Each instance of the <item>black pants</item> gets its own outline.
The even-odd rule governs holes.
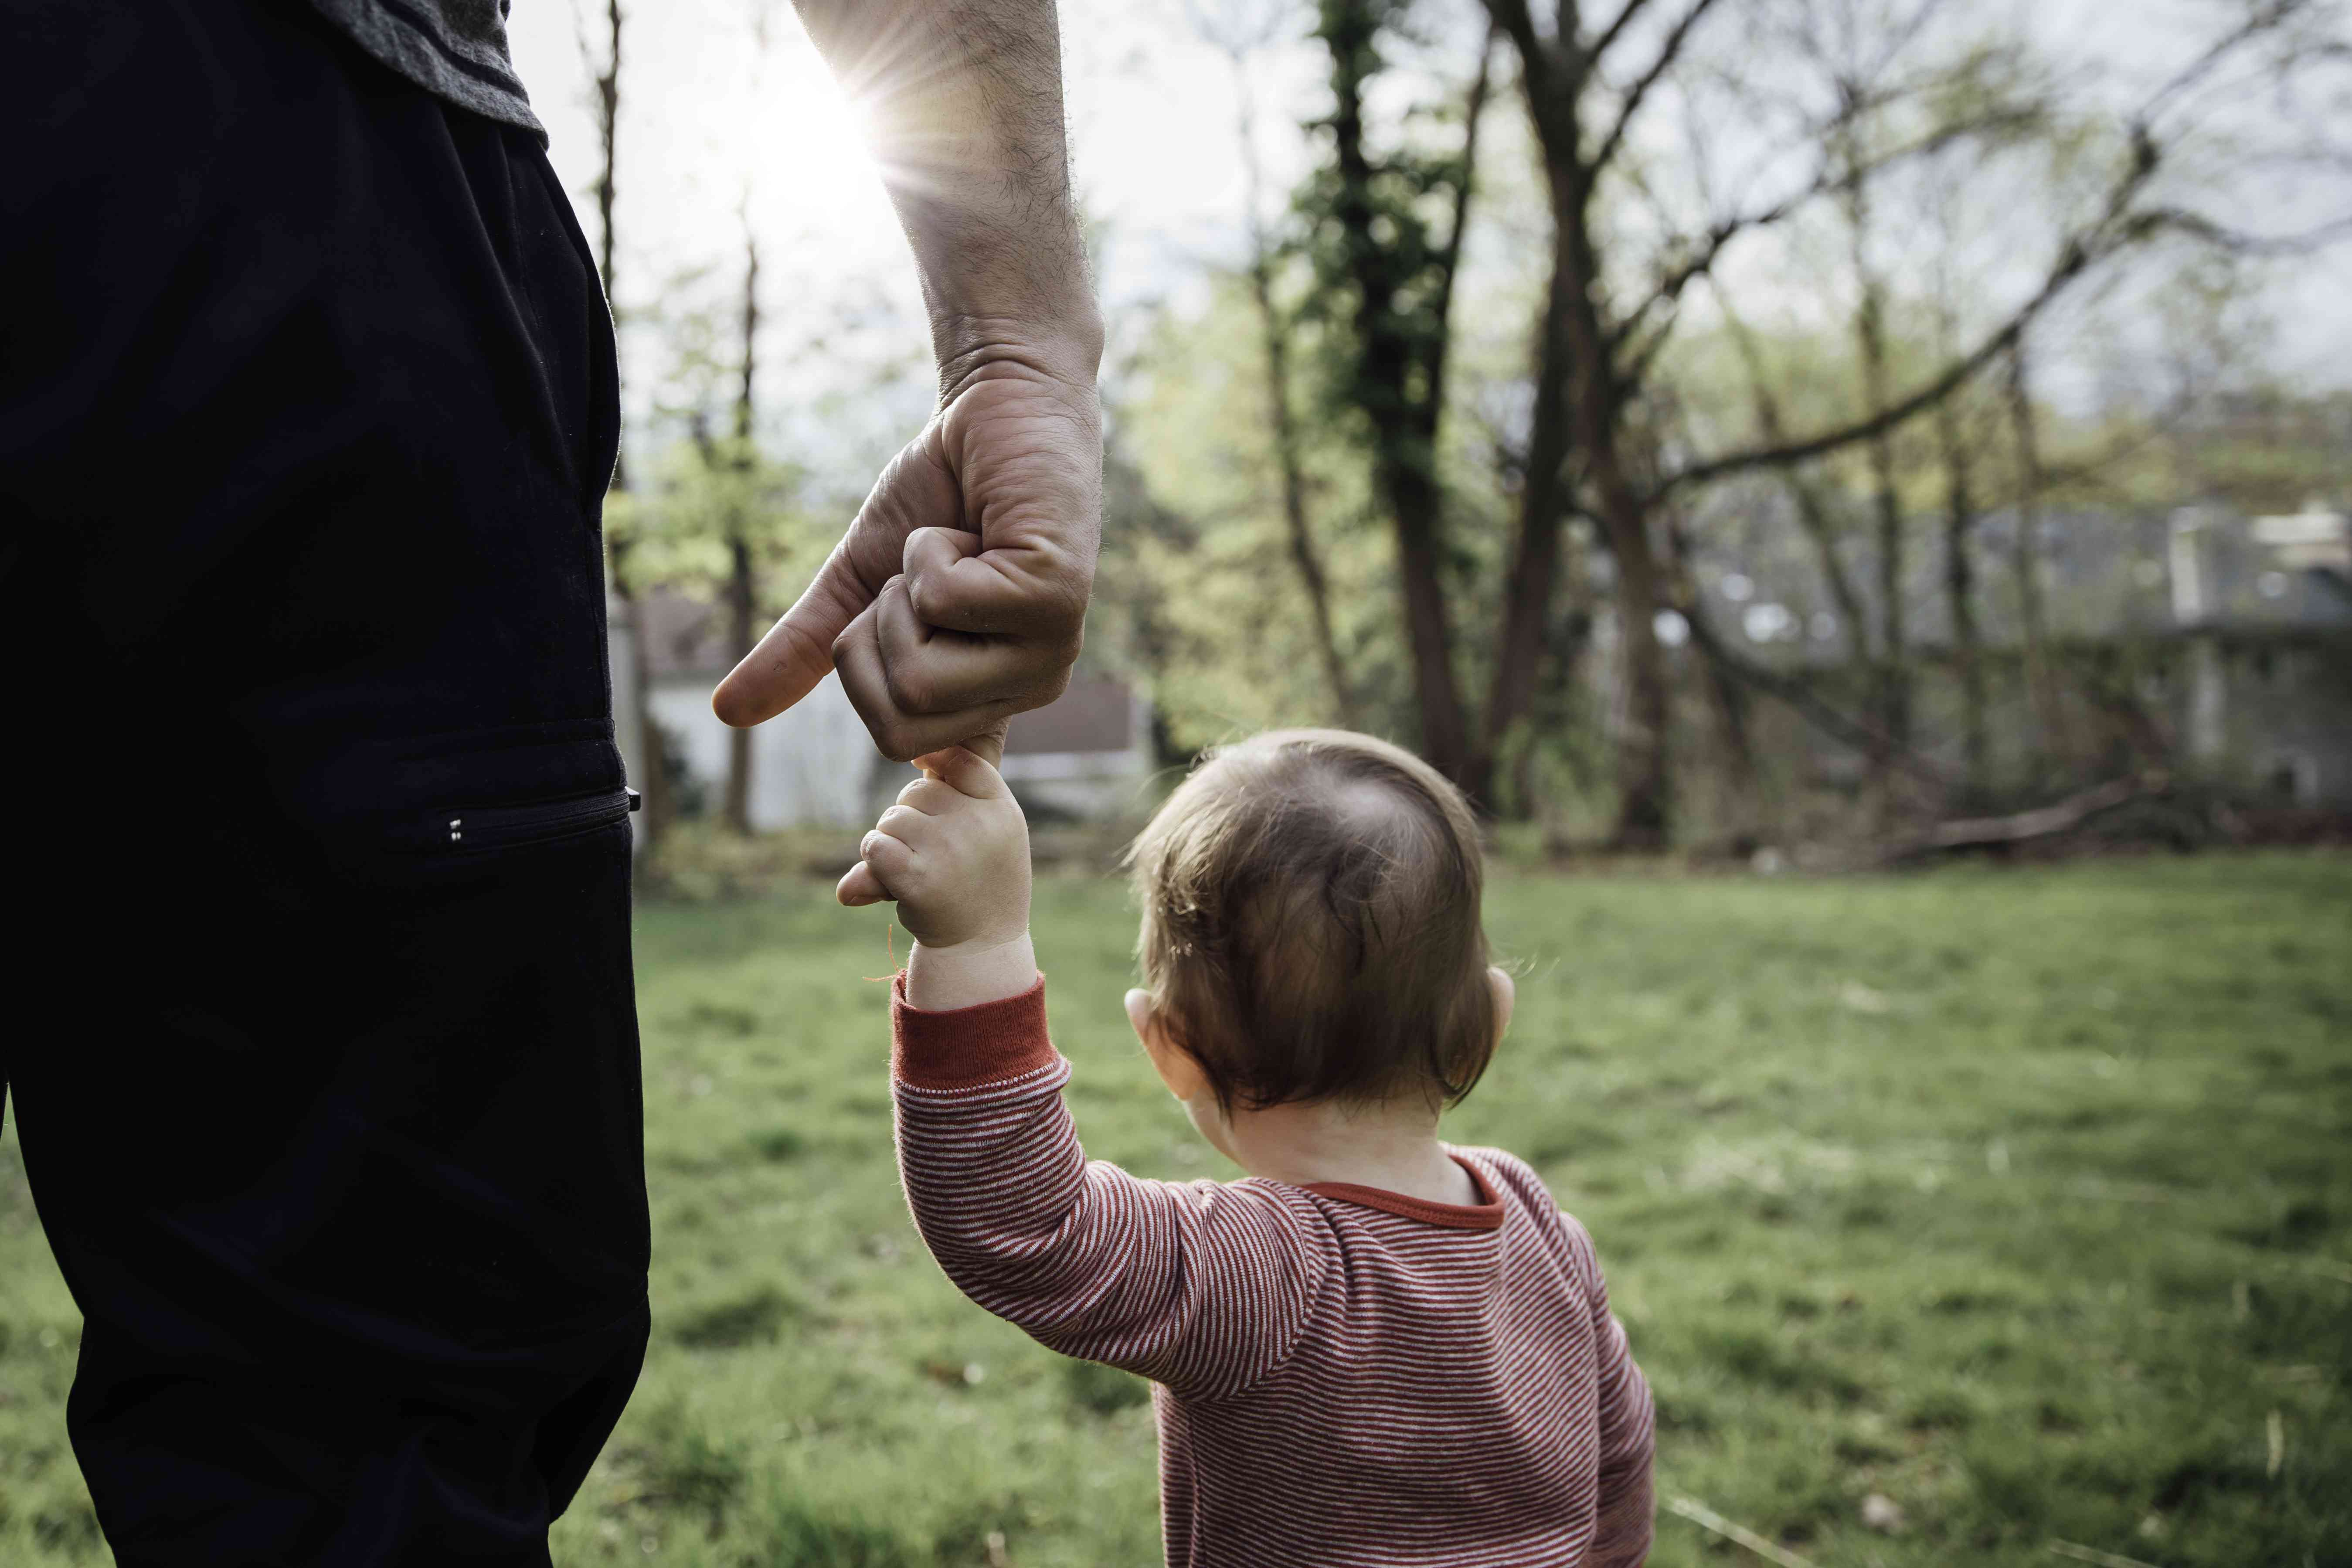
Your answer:
[[[15,0],[0,22],[0,629],[13,959],[0,1049],[36,1205],[86,1322],[68,1424],[105,1530],[121,1564],[546,1563],[546,1536],[620,1413],[643,1357],[647,1249],[623,777],[612,736],[598,519],[618,435],[611,324],[587,249],[534,137],[444,106],[352,49],[296,0]]]

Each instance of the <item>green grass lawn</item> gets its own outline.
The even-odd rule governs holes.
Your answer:
[[[1823,1566],[2050,1562],[2053,1539],[2161,1565],[2352,1563],[2352,858],[2218,857],[1828,882],[1501,877],[1490,894],[1489,929],[1522,971],[1515,1031],[1451,1135],[1518,1151],[1591,1229],[1660,1409],[1658,1564],[1760,1561],[1665,1507],[1684,1498]],[[892,1173],[886,1076],[885,913],[843,913],[814,886],[751,904],[644,910],[639,949],[656,1246],[656,1338],[634,1405],[558,1533],[559,1563],[1126,1568],[1157,1562],[1153,1433],[1139,1384],[1061,1361],[961,1300],[911,1232]],[[61,1426],[78,1323],[38,1237],[11,1136],[0,1149],[0,1563],[102,1559]],[[1073,1104],[1091,1152],[1154,1176],[1231,1175],[1156,1087],[1119,1015],[1133,925],[1117,885],[1061,879],[1039,886],[1037,930],[1057,1041],[1076,1064]],[[1892,1533],[1862,1521],[1873,1494],[1902,1510]]]

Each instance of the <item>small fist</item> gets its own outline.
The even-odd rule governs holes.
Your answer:
[[[935,949],[995,946],[1024,937],[1028,925],[1031,872],[1025,819],[997,769],[971,749],[954,746],[913,759],[925,775],[908,784],[860,844],[860,861],[838,883],[836,899],[849,907],[895,900],[900,922],[918,943]]]

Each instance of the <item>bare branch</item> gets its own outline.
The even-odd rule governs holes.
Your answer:
[[[1740,471],[1799,462],[1881,437],[1951,395],[2016,342],[2040,313],[2098,261],[2147,237],[2164,226],[2153,214],[2126,216],[2132,197],[2153,177],[2161,155],[2142,127],[2135,127],[2133,154],[2098,220],[2067,241],[2039,289],[1974,349],[1924,386],[1846,426],[1795,441],[1770,444],[1695,463],[1661,480],[1656,492],[1660,497],[1679,487]]]
[[[2181,232],[2236,254],[2270,258],[2299,256],[2325,247],[2352,235],[2352,214],[2297,233],[2283,235],[2256,235],[2229,227],[2205,216],[2184,209],[2166,207],[2147,211],[2144,218],[2153,226]]]
[[[1748,448],[1696,463],[1661,479],[1657,493],[1663,495],[1681,487],[1756,468],[1785,467],[1882,437],[1957,391],[2012,343],[2038,314],[2091,264],[2092,254],[2079,243],[2070,244],[2042,286],[2002,326],[1929,383],[1867,417],[1833,430],[1790,442]]]
[[[593,53],[587,32],[585,16],[581,8],[581,0],[571,0],[571,12],[576,45],[583,69],[592,78],[599,74],[602,65]]]
[[[1605,56],[1631,23],[1634,21],[1649,4],[1651,0],[1625,0],[1620,11],[1585,51],[1587,58],[1596,61]]]
[[[1461,174],[1454,188],[1450,230],[1439,258],[1440,279],[1433,313],[1440,323],[1447,322],[1474,193],[1479,128],[1489,90],[1491,64],[1496,31],[1491,26],[1482,47],[1478,68],[1465,100],[1465,120]],[[1432,367],[1433,375],[1442,373],[1442,363]],[[1433,399],[1443,395],[1433,390]]]
[[[1202,10],[1193,9],[1195,30],[1216,42],[1228,56],[1236,96],[1236,138],[1245,174],[1246,229],[1251,246],[1247,275],[1259,319],[1273,449],[1280,481],[1290,556],[1307,597],[1318,652],[1336,715],[1344,726],[1355,723],[1355,696],[1333,631],[1328,581],[1307,512],[1307,486],[1298,433],[1290,401],[1289,330],[1275,300],[1276,243],[1265,223],[1263,172],[1255,143],[1256,104],[1247,68],[1252,41],[1234,28],[1219,31],[1217,20]]]
[[[1674,334],[1677,318],[1670,316],[1657,325],[1635,351],[1624,355],[1615,373],[1616,383],[1630,394],[1642,388],[1654,363]]]
[[[2312,0],[2271,0],[2254,8],[2241,26],[2223,36],[2179,72],[2152,96],[2135,117],[2135,122],[2145,127],[2169,101],[2193,88],[2246,41],[2279,27],[2310,7]]]
[[[2027,126],[2035,121],[2037,112],[2030,109],[2000,111],[1936,130],[1853,168],[1824,167],[1811,182],[1780,200],[1753,211],[1721,218],[1703,233],[1677,263],[1661,274],[1651,293],[1626,311],[1610,334],[1612,347],[1622,346],[1655,310],[1674,308],[1692,283],[1708,275],[1728,244],[1750,232],[1780,223],[1816,199],[1853,185],[1907,161],[1934,154],[1972,136]],[[1672,329],[1671,316],[1636,353],[1626,356],[1624,376],[1628,384],[1636,384]],[[1823,133],[1835,130],[1835,121],[1824,127]]]
[[[2129,122],[2130,157],[2098,218],[2067,242],[2041,287],[1975,349],[1926,385],[1854,424],[1795,442],[1775,443],[1698,462],[1662,480],[1657,492],[1750,468],[1784,466],[1878,437],[1948,396],[2015,342],[2036,317],[2095,263],[2159,233],[2178,232],[2251,254],[2293,254],[2315,249],[2352,233],[2352,215],[2290,236],[2254,236],[2230,229],[2200,215],[2168,206],[2132,212],[2131,203],[2154,175],[2164,156],[2149,123],[2165,102],[2195,83],[2245,41],[2277,27],[2308,7],[2309,0],[2269,0],[2241,26],[2213,45],[2164,86]]]
[[[1651,90],[1676,60],[1695,26],[1716,5],[1717,0],[1696,0],[1665,37],[1656,57],[1646,71],[1626,89],[1617,117],[1587,165],[1595,172],[1607,166],[1620,149],[1633,120]]]
[[[1756,211],[1722,219],[1711,226],[1682,261],[1662,274],[1652,292],[1625,314],[1611,332],[1612,346],[1621,345],[1633,335],[1654,310],[1674,307],[1691,283],[1707,274],[1730,241],[1750,230],[1777,223],[1829,188],[1827,182],[1819,179],[1788,198]],[[1645,362],[1654,352],[1654,347],[1633,358]]]

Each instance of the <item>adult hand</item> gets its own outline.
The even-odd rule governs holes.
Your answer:
[[[958,356],[933,419],[889,464],[810,587],[713,692],[713,710],[730,725],[754,725],[791,707],[834,669],[882,752],[900,762],[960,742],[994,762],[1011,715],[1051,701],[1066,689],[1077,651],[1099,542],[1101,437],[1092,354],[1001,341]]]

